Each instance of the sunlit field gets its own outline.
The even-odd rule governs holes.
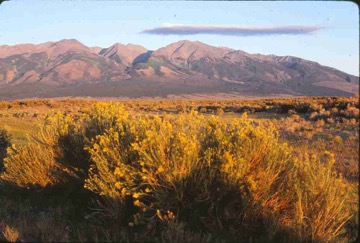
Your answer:
[[[218,100],[108,101],[98,101],[90,99],[26,100],[0,103],[0,241],[49,241],[182,242],[352,242],[358,237],[359,129],[359,96],[353,97],[324,97],[250,100]]]

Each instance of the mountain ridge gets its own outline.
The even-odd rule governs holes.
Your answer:
[[[84,92],[93,86],[97,89],[114,86],[114,90],[118,90],[118,96],[150,96],[154,94],[162,96],[169,96],[182,93],[187,94],[191,93],[191,88],[196,93],[202,92],[210,94],[218,92],[243,95],[270,95],[283,94],[296,96],[301,95],[351,95],[358,92],[359,84],[358,77],[320,64],[316,62],[292,56],[286,56],[251,54],[241,50],[236,50],[226,47],[216,47],[197,41],[182,40],[154,50],[149,50],[140,45],[116,43],[107,48],[95,47],[89,47],[74,39],[66,39],[55,42],[47,42],[39,44],[0,45],[0,99],[7,99],[11,97],[20,98],[24,97],[24,87],[29,84],[54,93],[58,90],[61,97],[72,93],[72,89],[79,89],[79,96],[96,95],[96,91]],[[36,90],[35,94],[41,97],[46,95]],[[79,87],[83,87],[84,94]],[[105,92],[98,90],[99,94]]]

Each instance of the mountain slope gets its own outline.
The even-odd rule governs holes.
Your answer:
[[[95,54],[97,48],[89,48],[75,40],[64,40],[57,42],[49,42],[37,45],[4,46],[0,47],[1,52],[0,65],[0,85],[14,85],[28,83],[41,82],[53,85],[64,85],[68,84],[104,81],[120,80],[126,77],[125,70],[125,66]]]
[[[337,89],[347,92],[356,92],[359,78],[328,67],[322,66],[317,63],[294,57],[287,56],[283,57],[272,55],[252,55],[242,51],[233,50],[228,48],[217,48],[200,42],[180,41],[154,51],[151,56],[146,62],[154,71],[148,73],[166,77],[170,73],[172,77],[183,76],[179,74],[184,73],[188,75],[201,75],[205,78],[246,85],[251,84],[256,84],[259,88],[264,90],[270,85],[281,86],[285,89],[289,89],[295,92],[306,93],[312,86],[323,87],[333,86]],[[142,70],[141,66],[138,65],[137,70]],[[161,70],[167,70],[165,73]]]
[[[0,46],[0,98],[44,97],[63,96],[124,96],[128,97],[157,96],[165,97],[169,95],[214,94],[219,93],[243,96],[294,95],[351,95],[359,91],[359,78],[314,62],[291,56],[283,56],[252,54],[224,47],[215,47],[200,42],[180,41],[151,52],[142,46],[129,44],[125,45],[117,43],[108,48],[88,47],[74,39],[55,42],[47,42],[39,45],[27,44],[11,46]]]

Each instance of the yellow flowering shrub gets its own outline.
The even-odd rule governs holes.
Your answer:
[[[86,182],[86,188],[105,196],[119,199],[123,204],[126,198],[132,195],[133,201],[132,206],[137,206],[141,215],[146,218],[150,218],[159,210],[176,210],[179,217],[190,220],[208,215],[205,224],[211,227],[217,227],[213,223],[216,212],[221,211],[227,214],[226,218],[236,218],[243,212],[237,207],[242,203],[241,192],[246,190],[245,186],[255,190],[255,185],[259,179],[255,182],[249,173],[253,175],[260,171],[258,164],[264,163],[263,174],[269,178],[262,185],[271,186],[271,180],[275,180],[282,161],[288,157],[288,153],[284,152],[278,155],[275,149],[273,154],[269,150],[274,148],[284,150],[276,141],[273,135],[265,136],[266,130],[261,127],[255,127],[248,121],[239,121],[229,125],[221,122],[214,117],[208,121],[194,111],[187,115],[183,114],[179,115],[175,118],[162,118],[158,116],[133,117],[121,121],[115,126],[96,138],[94,145],[89,150],[94,164],[89,173],[90,177]],[[255,199],[265,191],[270,194],[268,187],[257,191],[252,194]],[[222,209],[223,203],[231,205]],[[196,215],[188,214],[192,209]],[[274,165],[277,161],[279,166]],[[137,222],[141,219],[137,217]]]
[[[86,111],[85,122],[84,120],[85,128],[85,132],[87,137],[94,137],[103,133],[108,129],[114,126],[119,120],[127,119],[128,113],[122,104],[113,102],[97,102],[92,105],[91,109]]]
[[[34,135],[29,137],[29,144],[15,149],[10,149],[4,165],[4,174],[3,178],[9,182],[23,187],[35,184],[39,185],[43,187],[47,184],[62,183],[69,181],[78,184],[82,187],[90,166],[90,157],[85,148],[95,136],[101,134],[118,120],[128,115],[121,104],[105,103],[96,103],[82,115],[70,115],[58,112],[47,117],[38,123],[38,132]],[[36,178],[40,178],[37,183]]]
[[[175,115],[146,115],[139,113],[128,113],[120,103],[95,102],[91,108],[78,115],[55,114],[46,118],[40,125],[39,133],[32,137],[26,146],[9,148],[4,163],[4,172],[0,178],[24,188],[35,185],[42,187],[76,181],[87,190],[97,194],[94,198],[98,207],[94,215],[104,223],[121,227],[137,232],[144,230],[145,238],[159,237],[180,241],[191,229],[214,235],[228,234],[230,239],[235,239],[239,236],[249,239],[258,235],[269,241],[280,238],[292,241],[299,240],[309,242],[331,242],[355,236],[351,229],[359,225],[355,219],[357,211],[354,192],[348,192],[349,185],[335,172],[333,155],[329,153],[319,157],[295,151],[288,145],[279,141],[278,128],[275,122],[264,122],[256,123],[247,118],[246,112],[241,118],[226,122],[217,116],[202,116],[193,110]],[[141,109],[154,110],[150,104]],[[192,239],[204,240],[200,234]]]
[[[1,179],[17,185],[21,187],[34,186],[38,186],[43,187],[57,183],[59,178],[55,177],[56,170],[62,171],[60,170],[64,169],[59,165],[58,165],[54,159],[54,155],[52,152],[44,150],[40,145],[36,144],[29,144],[18,149],[14,146],[8,149],[8,155],[4,161],[4,172],[1,176]]]
[[[90,170],[89,177],[86,181],[86,188],[106,197],[116,199],[121,207],[121,213],[128,215],[122,218],[124,224],[132,227],[140,225],[153,225],[156,218],[161,225],[163,213],[172,212],[175,219],[186,223],[191,227],[204,227],[211,232],[218,232],[226,228],[229,223],[240,230],[244,230],[243,225],[254,225],[254,230],[266,230],[274,235],[285,233],[308,240],[329,242],[339,236],[354,213],[349,210],[348,203],[350,199],[344,196],[338,208],[332,208],[335,212],[331,213],[317,205],[317,200],[320,194],[312,194],[316,190],[324,192],[321,199],[327,202],[344,188],[344,181],[335,175],[332,168],[319,162],[309,163],[295,157],[291,148],[278,140],[277,129],[270,123],[254,124],[246,116],[231,123],[222,122],[216,116],[206,119],[195,111],[188,114],[179,114],[175,117],[161,116],[127,116],[117,120],[104,134],[97,137],[89,148],[91,159],[94,163]],[[326,227],[320,228],[320,222],[328,222]],[[266,222],[267,226],[261,229],[262,222]],[[336,217],[335,222],[329,219]]]
[[[76,176],[75,170],[73,170],[65,163],[61,163],[62,158],[64,153],[61,147],[59,139],[71,133],[71,127],[73,123],[73,119],[71,117],[58,113],[47,118],[41,123],[38,124],[39,128],[39,132],[35,135],[28,138],[30,142],[26,145],[17,147],[14,146],[8,149],[8,154],[4,161],[4,173],[1,178],[8,182],[21,187],[36,186],[44,187],[48,185],[52,185],[65,182],[68,179]]]
[[[344,227],[351,219],[357,217],[357,210],[351,207],[352,200],[350,199],[351,194],[348,190],[350,186],[341,176],[337,174],[333,166],[335,162],[334,155],[329,152],[325,152],[325,159],[321,160],[314,155],[310,156],[306,153],[296,164],[293,183],[294,187],[293,190],[296,196],[295,207],[295,229],[299,237],[302,241],[319,242],[331,242],[339,236],[347,236]]]

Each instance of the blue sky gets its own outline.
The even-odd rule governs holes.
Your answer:
[[[323,65],[329,66],[359,76],[359,11],[357,5],[351,2],[341,2],[309,1],[297,2],[293,1],[249,2],[213,2],[171,1],[167,2],[145,1],[48,1],[24,0],[5,2],[0,5],[0,45],[11,45],[23,43],[40,43],[50,41],[56,41],[66,38],[74,38],[88,46],[94,46],[107,47],[117,42],[139,44],[152,50],[183,39],[195,40],[216,46],[224,46],[252,53],[283,55],[291,55],[315,61]],[[142,31],[159,27],[166,24],[201,25],[242,26],[254,27],[301,26],[320,26],[324,28],[308,34],[298,35],[265,35],[231,36],[203,34],[195,35],[161,35],[141,33]]]

